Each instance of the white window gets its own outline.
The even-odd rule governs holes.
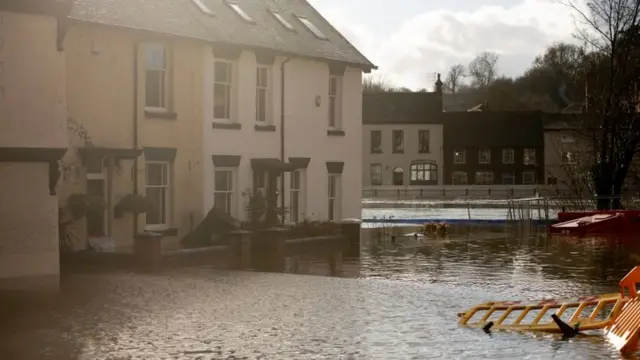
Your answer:
[[[255,22],[254,21],[238,4],[228,1],[227,2],[228,4],[236,13],[239,16],[245,21],[251,23]]]
[[[270,82],[269,80],[270,70],[268,66],[259,65],[257,68],[256,85],[256,121],[260,123],[265,123],[268,121],[269,107],[269,88]]]
[[[468,177],[467,172],[459,171],[454,171],[452,174],[452,184],[455,185],[467,185],[468,183]]]
[[[144,45],[145,57],[145,108],[152,110],[167,110],[168,94],[167,86],[168,80],[168,70],[167,53],[164,45],[157,43],[147,43]]]
[[[303,220],[304,212],[303,184],[304,180],[304,174],[302,169],[301,169],[290,172],[290,198],[289,211],[292,223],[297,223]]]
[[[535,171],[524,171],[523,174],[523,184],[526,185],[532,185],[536,183]]]
[[[170,163],[166,162],[146,162],[146,196],[153,205],[152,209],[147,211],[146,216],[146,228],[165,228],[169,226],[170,214]]]
[[[216,60],[214,64],[214,120],[226,120],[228,121],[232,119],[233,89],[233,63],[228,61]]]
[[[341,83],[341,77],[337,76],[331,75],[329,79],[328,110],[328,124],[329,128],[340,128],[340,105]]]
[[[216,169],[214,173],[214,207],[231,216],[235,216],[234,195],[234,185],[233,187],[234,178],[232,169]]]
[[[333,221],[339,219],[340,201],[340,196],[339,198],[340,190],[340,174],[329,174],[328,181],[328,220]]]
[[[516,183],[515,178],[515,173],[513,172],[506,172],[502,174],[502,184],[505,185],[513,185]]]
[[[455,149],[454,152],[454,164],[465,164],[466,162],[466,153],[465,149]]]
[[[281,25],[285,27],[286,29],[290,31],[294,31],[294,29],[290,22],[285,19],[280,13],[272,11],[272,15],[279,21]]]
[[[524,165],[535,165],[536,163],[536,150],[533,148],[525,148],[524,151],[524,160],[523,158]]]
[[[492,185],[494,182],[494,176],[493,172],[476,172],[475,175],[475,184],[478,185]]]
[[[382,185],[382,165],[380,164],[371,164],[371,168],[370,170],[371,172],[370,177],[371,185]]]
[[[328,40],[327,36],[308,19],[304,17],[298,16],[298,18],[300,21],[313,35],[322,40]]]
[[[510,148],[506,148],[502,150],[502,160],[503,164],[514,164],[515,162],[515,153],[514,149]]]
[[[201,11],[207,15],[211,16],[215,16],[215,13],[212,12],[202,1],[203,0],[192,0],[193,2],[199,9]]]
[[[562,155],[562,162],[566,164],[573,164],[576,162],[575,155],[573,152],[567,151],[563,151],[561,157]]]
[[[478,163],[481,164],[489,164],[490,162],[491,153],[489,148],[480,148],[478,152]]]

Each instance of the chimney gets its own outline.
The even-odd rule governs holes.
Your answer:
[[[437,72],[437,79],[435,83],[435,91],[439,98],[439,107],[441,113],[443,110],[443,83],[441,80],[441,74]]]

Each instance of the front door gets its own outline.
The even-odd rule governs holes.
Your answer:
[[[106,205],[107,201],[107,180],[106,171],[108,167],[106,159],[99,158],[101,159],[93,159],[86,165],[87,190],[87,194],[101,198]],[[100,237],[109,235],[106,223],[106,210],[92,208],[86,213],[87,231],[87,235],[90,237]]]

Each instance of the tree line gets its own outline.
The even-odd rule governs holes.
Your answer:
[[[583,114],[575,118],[570,130],[581,139],[581,156],[585,157],[586,168],[573,170],[587,186],[589,194],[596,196],[598,209],[618,208],[622,206],[620,198],[634,158],[640,144],[640,123],[638,113],[640,100],[640,0],[589,0],[585,11],[572,0],[559,0],[571,8],[576,18],[575,37],[581,45],[566,43],[553,43],[538,56],[524,73],[517,77],[500,76],[498,71],[499,55],[491,52],[480,53],[468,64],[453,64],[444,77],[444,90],[454,98],[464,96],[479,104],[485,104],[488,110],[538,110],[557,113],[570,112]],[[384,81],[368,79],[364,86],[364,91],[408,91],[394,88]]]

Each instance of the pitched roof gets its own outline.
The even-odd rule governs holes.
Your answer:
[[[439,117],[442,112],[442,101],[441,94],[434,92],[379,92],[377,93],[367,93],[363,94],[363,106],[362,111],[364,124],[437,124],[441,121]]]
[[[51,0],[0,0],[0,11],[19,12],[57,16],[63,16],[67,14],[70,8],[72,0],[61,0],[57,1]]]
[[[122,27],[190,38],[210,42],[236,45],[245,47],[276,50],[282,53],[341,62],[369,71],[377,68],[332,26],[322,15],[305,0],[233,0],[255,21],[251,24],[244,20],[228,5],[227,0],[76,0],[70,17],[76,20]],[[307,18],[323,33],[327,36],[328,40],[319,39],[303,25],[298,16]],[[273,15],[272,11],[279,13],[293,26],[294,31],[287,30]],[[214,13],[214,16],[206,14],[196,5],[198,1]]]

